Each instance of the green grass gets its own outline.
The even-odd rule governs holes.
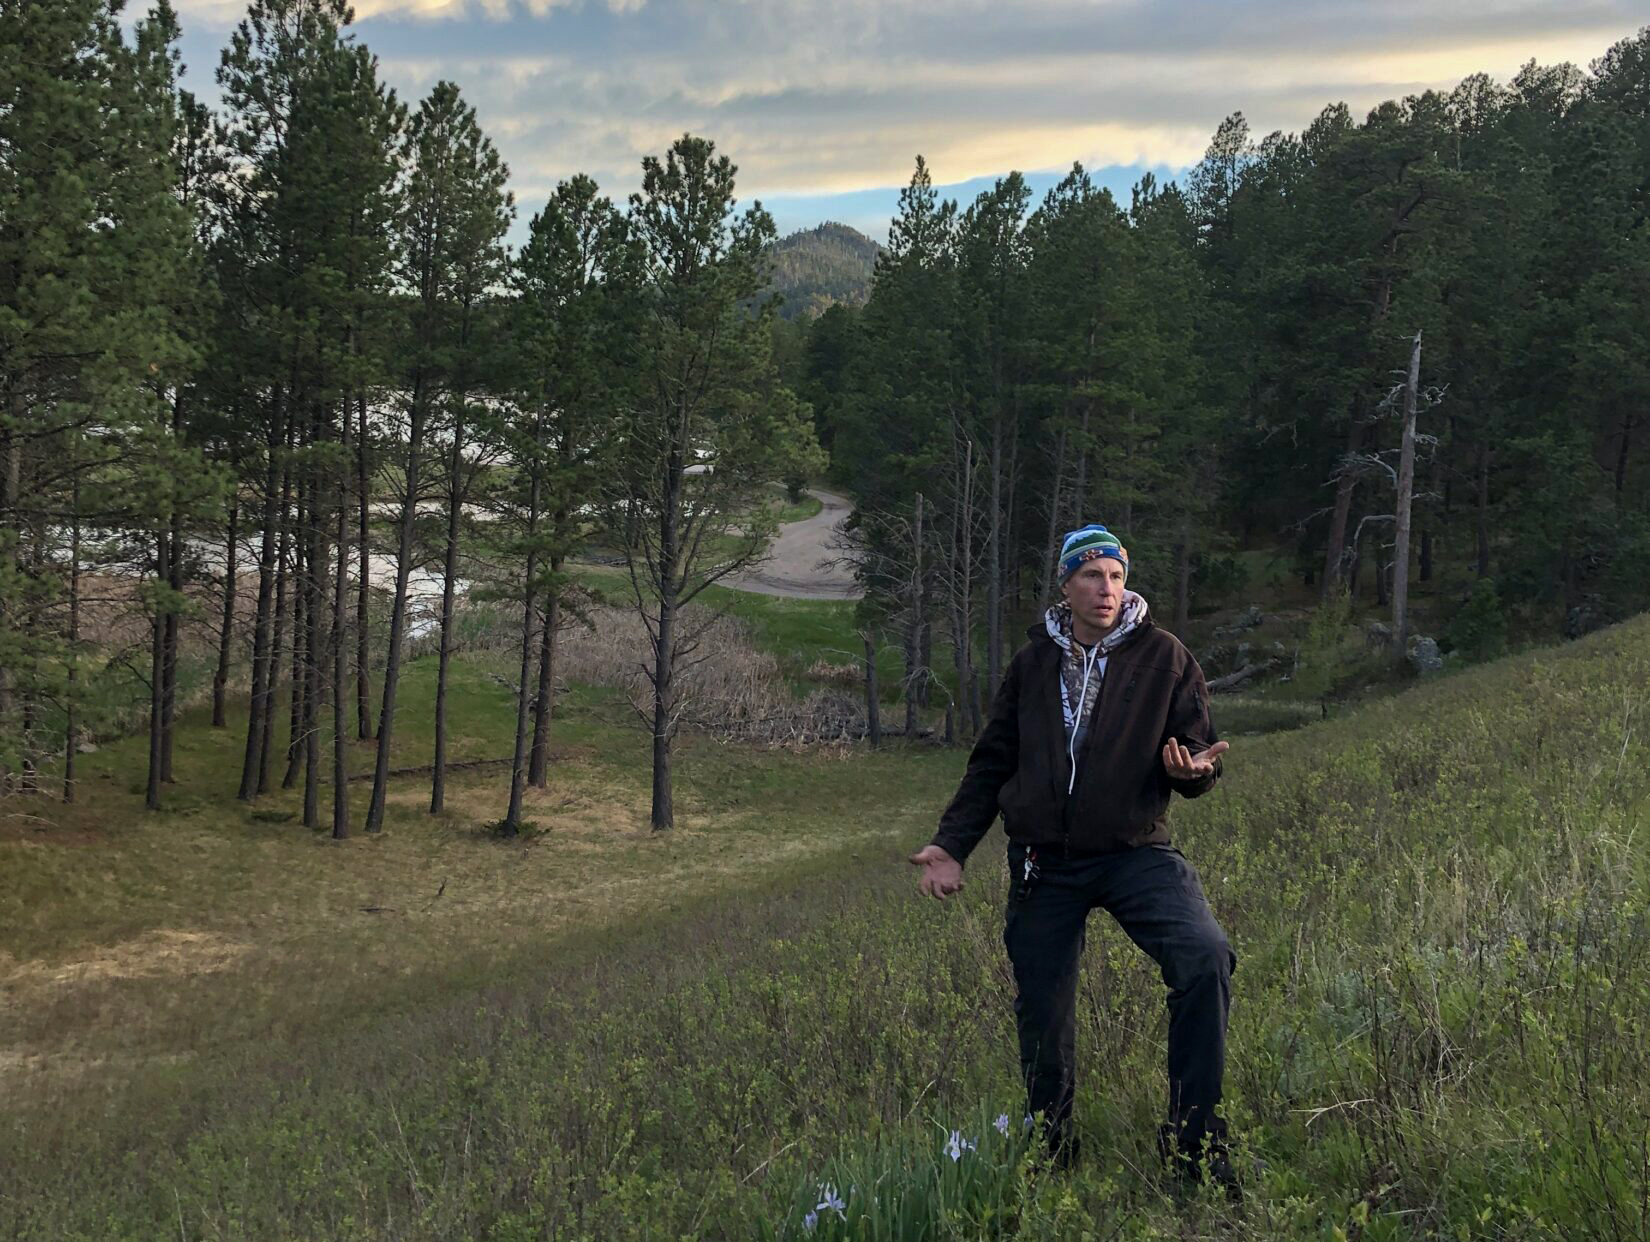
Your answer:
[[[781,503],[777,516],[778,522],[782,525],[809,519],[819,514],[823,507],[822,503],[817,497],[805,494],[801,500],[794,504],[787,502]]]
[[[255,948],[160,979],[110,973],[48,1021],[11,1004],[5,1043],[44,1048],[73,1024],[112,1039],[107,1016],[146,1015],[123,1060],[17,1093],[0,1136],[0,1235],[22,1238],[625,1238],[803,1236],[801,1216],[827,1181],[864,1217],[866,1238],[1640,1238],[1650,1093],[1650,866],[1641,843],[1650,809],[1650,618],[1574,643],[1438,679],[1335,718],[1235,742],[1220,789],[1175,809],[1173,823],[1238,951],[1227,1103],[1252,1193],[1240,1212],[1208,1197],[1180,1203],[1156,1170],[1149,1146],[1162,1095],[1163,990],[1148,961],[1101,919],[1092,926],[1080,998],[1078,1121],[1088,1159],[1070,1178],[1040,1176],[989,1146],[988,1118],[1017,1111],[1009,992],[1002,952],[1000,836],[982,844],[960,901],[919,902],[900,855],[927,835],[962,758],[930,747],[796,756],[689,742],[678,757],[684,828],[667,842],[646,835],[644,750],[597,695],[571,708],[555,796],[536,806],[539,834],[508,847],[474,832],[498,781],[476,779],[446,823],[399,804],[387,838],[338,848],[210,802],[159,820],[103,825],[77,846],[3,841],[0,929],[9,951],[55,968],[144,926],[194,929]],[[360,877],[432,878],[456,874],[466,905],[399,899],[395,916],[359,914]],[[778,612],[767,641],[821,624]],[[941,1148],[953,1128],[979,1145],[955,1162]],[[475,684],[465,710],[484,717],[496,687]]]

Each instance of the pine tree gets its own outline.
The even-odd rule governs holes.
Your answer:
[[[766,284],[765,255],[775,236],[771,217],[757,204],[735,216],[734,165],[707,140],[685,134],[663,156],[643,159],[643,190],[630,198],[630,220],[644,255],[637,395],[623,422],[618,527],[624,537],[634,601],[649,631],[652,704],[646,716],[652,739],[652,828],[672,828],[671,742],[681,713],[676,675],[704,630],[701,622],[682,627],[682,609],[713,584],[763,553],[773,524],[761,499],[768,482],[821,465],[808,411],[775,381],[765,307],[754,317],[744,309]]]
[[[516,304],[513,328],[521,377],[521,402],[529,432],[513,442],[512,461],[534,489],[520,518],[532,532],[528,546],[539,551],[538,572],[524,578],[524,644],[533,625],[539,627],[536,690],[532,697],[532,738],[526,772],[521,771],[520,753],[512,771],[511,809],[504,822],[512,825],[519,813],[521,780],[540,788],[546,786],[557,638],[571,586],[564,565],[583,533],[587,513],[612,483],[612,446],[599,429],[613,417],[629,371],[640,256],[623,217],[588,177],[578,176],[559,184],[543,210],[534,217],[515,269]],[[526,696],[529,661],[524,653],[521,695]],[[518,735],[518,751],[526,749],[524,711]]]

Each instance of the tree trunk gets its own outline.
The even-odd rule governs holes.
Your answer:
[[[383,692],[381,697],[373,787],[365,826],[368,834],[381,831],[385,807],[398,684],[404,641],[407,594],[418,493],[420,456],[424,423],[423,376],[417,373],[414,380],[403,503],[398,532],[396,580],[393,593]]]
[[[176,688],[178,661],[179,617],[176,601],[181,595],[183,585],[181,517],[174,494],[171,498],[168,526],[168,549],[167,584],[174,602],[168,607],[164,632],[160,772],[162,783],[174,783],[173,764],[176,706]],[[173,393],[171,428],[174,442],[181,442],[183,438],[183,394],[180,388]]]
[[[332,836],[335,840],[350,836],[348,793],[348,727],[346,620],[348,609],[348,569],[349,489],[340,471],[335,487],[335,556],[330,644],[331,664],[331,693],[333,713],[333,813]],[[346,401],[341,410],[341,429],[346,454],[350,438],[349,408]]]
[[[1418,565],[1418,581],[1424,583],[1432,581],[1433,570],[1435,534],[1429,518],[1428,523],[1420,529],[1419,536]],[[1442,468],[1439,454],[1435,453],[1432,462],[1430,490],[1436,498],[1445,485],[1441,484]]]
[[[1011,424],[1005,481],[1006,507],[1002,540],[1004,581],[1001,588],[1004,616],[999,618],[999,647],[1006,645],[1006,613],[1010,604],[1017,608],[1022,604],[1021,579],[1021,559],[1018,554],[1019,547],[1020,497],[1019,476],[1020,416],[1016,397]]]
[[[923,534],[924,498],[919,491],[914,498],[913,521],[913,566],[907,585],[905,640],[905,732],[907,737],[914,736],[916,730],[918,702],[917,687],[923,672],[921,667],[920,634],[921,627],[920,602],[921,551]]]
[[[1068,432],[1067,420],[1062,418],[1053,465],[1053,479],[1048,505],[1048,517],[1044,556],[1039,577],[1039,600],[1045,603],[1053,599],[1062,532],[1061,517],[1061,494],[1066,471]]]
[[[75,802],[75,769],[78,748],[77,716],[80,598],[81,507],[80,474],[75,469],[72,482],[71,555],[69,593],[68,661],[65,700],[65,751],[62,801],[67,804]]]
[[[536,788],[547,788],[549,733],[555,692],[554,669],[556,649],[556,632],[559,625],[559,588],[553,585],[548,594],[545,604],[538,668],[537,692],[534,701],[534,722],[529,764],[529,783]],[[558,554],[553,554],[551,560],[552,580],[557,582],[565,559]]]
[[[523,587],[523,605],[515,732],[508,808],[501,826],[501,833],[509,838],[519,835],[524,788],[527,782],[529,705],[531,697],[529,686],[533,674],[534,624],[537,616],[535,582],[537,571],[536,531],[540,498],[540,467],[535,463],[530,484],[528,523],[528,550]]]
[[[227,542],[223,616],[220,630],[218,659],[213,680],[213,727],[226,727],[225,702],[229,666],[232,647],[234,613],[237,594],[238,552],[238,496],[231,499],[228,517],[228,538]]]
[[[1087,457],[1090,446],[1090,427],[1095,404],[1094,400],[1088,400],[1084,405],[1075,484],[1072,491],[1072,503],[1071,514],[1073,526],[1084,524],[1087,501]]]
[[[435,735],[430,814],[440,814],[444,808],[446,765],[446,694],[451,652],[458,538],[463,490],[461,486],[463,428],[462,399],[457,406],[449,466],[448,515],[439,639],[438,674],[434,716]]]
[[[8,386],[7,406],[10,416],[9,425],[0,428],[0,530],[10,529],[14,535],[20,535],[21,526],[14,511],[20,498],[21,476],[21,445],[10,428],[22,425],[24,412],[21,394],[15,384]],[[0,663],[0,729],[12,714],[13,693],[11,672],[4,663]],[[13,557],[14,563],[20,566],[20,550],[0,547],[0,552]],[[9,781],[9,775],[0,770],[0,777]],[[0,793],[4,793],[4,786],[0,784]]]
[[[167,610],[163,634],[163,684],[161,706],[160,780],[166,784],[174,784],[173,766],[176,708],[179,629],[179,616],[175,602]],[[168,537],[168,586],[172,591],[181,593],[180,547],[182,542],[178,525],[175,519]]]
[[[1392,596],[1394,639],[1393,649],[1398,659],[1403,659],[1408,637],[1408,596],[1409,550],[1414,472],[1415,441],[1422,335],[1418,330],[1414,340],[1404,398],[1404,416],[1397,489],[1396,526]]]
[[[1490,491],[1489,487],[1490,449],[1487,439],[1479,442],[1477,464],[1476,512],[1475,516],[1477,549],[1476,574],[1481,578],[1489,576],[1491,567],[1489,533]]]
[[[674,825],[670,746],[672,714],[674,710],[674,627],[677,597],[678,523],[688,448],[684,430],[678,423],[666,461],[662,504],[660,510],[659,574],[658,578],[660,611],[654,651],[654,709],[652,723],[652,787],[651,826],[654,831],[670,830]]]
[[[266,442],[268,458],[265,473],[259,565],[259,585],[255,616],[248,726],[238,798],[246,802],[261,791],[260,773],[270,715],[272,612],[276,572],[276,529],[278,494],[280,433],[278,428],[281,418],[278,412],[271,420]]]
[[[931,617],[932,605],[926,578],[920,595],[922,620],[919,644],[919,661],[920,677],[917,689],[917,701],[919,708],[926,709],[931,705],[931,690],[933,682],[932,659],[933,625]]]
[[[300,487],[297,513],[292,538],[293,564],[291,574],[291,636],[289,730],[286,753],[287,765],[282,782],[282,789],[293,788],[301,771],[308,682],[305,670],[314,657],[306,648],[310,633],[307,608],[309,601],[307,583],[309,570],[305,533],[302,528],[307,485]]]
[[[975,685],[972,644],[972,552],[974,464],[973,443],[968,441],[958,463],[957,500],[953,507],[951,537],[951,623],[954,667],[963,723],[972,735],[977,733],[981,724]]]
[[[996,686],[1001,670],[1001,647],[1003,578],[1002,537],[1003,514],[1002,501],[1003,469],[1002,416],[999,402],[993,421],[990,469],[991,503],[987,557],[987,678],[990,685]]]
[[[151,627],[149,746],[145,801],[145,808],[151,811],[160,810],[160,790],[162,783],[162,731],[164,684],[166,605],[157,604]],[[164,582],[168,576],[168,534],[163,531],[156,536],[156,579]]]
[[[359,426],[356,441],[356,459],[358,514],[358,591],[356,611],[356,661],[357,738],[369,741],[372,737],[370,690],[369,683],[370,637],[369,614],[371,573],[370,560],[370,481],[367,456],[368,446],[367,401],[364,391],[359,398]]]
[[[1322,598],[1329,599],[1338,586],[1348,580],[1345,550],[1346,533],[1357,480],[1350,471],[1343,471],[1337,480],[1335,499],[1327,541],[1321,590]],[[1357,453],[1362,444],[1363,424],[1354,418],[1349,432],[1346,453],[1348,457]]]
[[[1630,412],[1623,415],[1618,448],[1614,471],[1614,503],[1619,510],[1622,506],[1631,448],[1632,435],[1637,426],[1637,420]]]
[[[655,689],[652,728],[652,793],[650,823],[654,831],[668,830],[674,826],[669,723],[674,706],[673,668],[675,604],[673,600],[661,598],[654,680]]]
[[[1176,563],[1176,590],[1174,620],[1174,634],[1183,638],[1189,624],[1190,600],[1192,573],[1191,535],[1189,514],[1183,512],[1180,521],[1180,529],[1175,551]]]
[[[322,671],[325,655],[325,637],[322,627],[328,559],[321,523],[323,513],[320,484],[317,478],[310,484],[309,493],[305,589],[305,687],[303,720],[304,804],[304,825],[311,828],[319,827],[319,779],[320,775],[319,722],[323,688]]]
[[[257,793],[267,793],[271,786],[275,733],[274,712],[278,704],[281,668],[286,646],[294,570],[289,509],[291,497],[290,469],[283,472],[280,498],[279,535],[276,567],[273,629],[269,661],[270,665],[267,722],[263,737],[259,766]]]
[[[868,628],[862,635],[864,643],[864,680],[867,720],[867,735],[871,746],[875,748],[881,745],[881,733],[875,647],[873,632]],[[907,737],[913,736],[908,730]]]

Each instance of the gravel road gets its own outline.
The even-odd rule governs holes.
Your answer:
[[[842,554],[830,546],[832,535],[853,509],[847,498],[811,488],[809,493],[820,500],[823,508],[812,518],[781,526],[767,559],[755,567],[725,580],[725,584],[735,589],[776,596],[818,599],[857,599],[863,594],[848,566],[831,563]]]

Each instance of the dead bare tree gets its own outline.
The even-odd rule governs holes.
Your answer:
[[[1422,333],[1417,331],[1413,343],[1408,378],[1403,391],[1404,416],[1397,481],[1396,525],[1392,600],[1395,651],[1401,655],[1405,650],[1408,634],[1408,585],[1410,532],[1414,469],[1417,409],[1422,343]]]
[[[979,460],[978,446],[960,419],[953,417],[951,458],[941,504],[947,516],[947,539],[944,556],[938,559],[935,580],[953,650],[953,663],[961,721],[948,712],[948,740],[954,740],[958,723],[972,736],[983,726],[983,708],[974,657],[974,628],[976,609],[976,584],[981,569],[980,552],[986,521],[977,499]]]

